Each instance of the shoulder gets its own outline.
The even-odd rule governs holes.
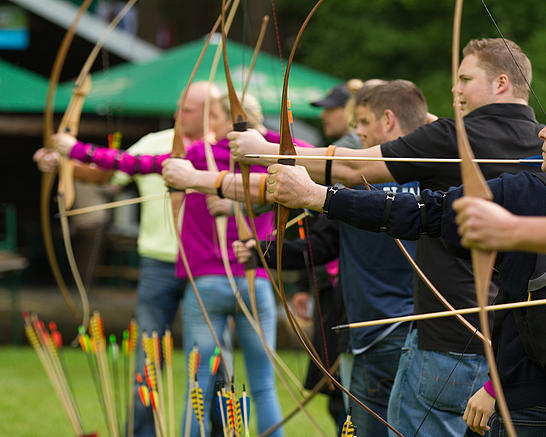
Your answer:
[[[445,156],[450,149],[452,154],[457,152],[453,146],[455,139],[455,133],[454,120],[447,118],[441,118],[431,123],[421,126],[404,136],[394,140],[381,144],[381,151],[384,156],[394,157],[399,156],[409,157],[414,156],[418,157],[423,156],[427,157],[434,156]]]
[[[344,136],[338,140],[333,143],[337,146],[355,149],[360,149],[362,148],[362,144],[359,137],[354,132],[350,132],[350,133]]]
[[[521,172],[516,174],[511,174],[505,173],[495,180],[491,181],[490,185],[495,196],[495,201],[499,196],[503,205],[509,210],[515,214],[520,215],[542,215],[546,214],[546,182],[544,174]]]
[[[166,130],[150,133],[144,136],[127,150],[132,154],[156,154],[167,153],[171,150],[174,133],[174,129],[168,129]]]

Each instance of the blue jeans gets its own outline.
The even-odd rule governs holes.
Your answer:
[[[392,390],[388,410],[388,421],[405,436],[413,436],[419,427],[419,436],[463,436],[468,428],[462,418],[468,399],[488,380],[488,365],[485,355],[435,352],[434,351],[418,349],[417,330],[415,329],[409,333],[402,351],[398,370]],[[390,430],[388,435],[395,436]],[[447,377],[449,381],[445,384]]]
[[[389,398],[396,373],[401,352],[408,330],[408,325],[402,325],[365,352],[354,356],[351,374],[350,390],[356,397],[386,420]],[[373,416],[353,401],[349,399],[349,404],[352,408],[352,421],[358,428],[358,435],[380,437],[387,437],[387,428]]]
[[[175,315],[184,292],[185,280],[175,277],[175,264],[141,256],[137,294],[136,319],[139,331],[137,355],[137,372],[143,373],[144,359],[144,353],[142,349],[141,335],[144,331],[151,337],[153,331],[157,331],[159,336],[162,336],[166,329],[171,329]],[[137,391],[134,397],[135,408],[134,437],[151,437],[155,436],[153,417],[151,409],[143,406]]]
[[[509,412],[518,437],[542,437],[546,435],[546,406],[538,406],[529,408],[514,410],[510,410]],[[504,425],[500,412],[496,411],[495,415],[492,422],[491,429],[489,433],[489,437],[503,437],[508,435]]]
[[[217,336],[223,332],[229,315],[234,317],[237,337],[243,352],[252,406],[256,414],[258,432],[261,433],[282,419],[282,415],[276,391],[274,369],[268,358],[260,339],[238,306],[234,295],[227,278],[223,276],[205,276],[196,279],[196,284]],[[214,395],[214,384],[209,375],[209,359],[213,353],[216,345],[204,318],[192,288],[188,284],[183,307],[183,329],[185,353],[187,360],[194,344],[198,345],[201,356],[197,377],[203,393],[205,424],[208,428],[210,406]],[[256,278],[256,296],[260,322],[267,342],[273,349],[276,341],[276,306],[270,283],[262,278]],[[245,278],[235,278],[246,305],[250,308],[250,302]],[[191,437],[199,436],[199,429],[194,415],[192,415]],[[283,431],[281,427],[271,436],[278,437],[283,436]],[[243,381],[235,381],[236,390],[240,392]],[[182,426],[184,434],[184,422]]]

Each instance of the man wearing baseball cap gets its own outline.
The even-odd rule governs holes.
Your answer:
[[[311,102],[311,106],[323,108],[320,117],[322,122],[324,135],[338,146],[358,149],[362,148],[360,140],[354,133],[350,126],[345,108],[351,97],[357,91],[364,86],[372,86],[385,82],[379,79],[371,79],[364,82],[358,79],[352,79],[331,89],[324,98]]]

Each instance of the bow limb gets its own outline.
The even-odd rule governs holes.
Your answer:
[[[185,192],[171,189],[170,192],[172,215],[173,220],[172,222],[179,251],[188,280],[193,290],[208,327],[211,332],[215,343],[218,348],[225,375],[229,381],[231,378],[227,362],[224,356],[220,342],[215,332],[193,277],[182,242],[181,235],[182,219],[184,215],[184,208]],[[186,154],[179,117],[177,117],[175,123],[173,142],[173,150],[171,156],[175,158],[184,158]]]
[[[184,105],[188,91],[195,77],[197,71],[200,65],[208,47],[211,39],[220,24],[222,15],[220,14],[210,31],[207,37],[189,78],[186,86],[182,93],[179,104],[179,111]],[[171,157],[176,158],[185,158],[186,152],[184,142],[184,137],[180,119],[181,118],[177,116],[175,120],[173,143],[171,154]],[[172,210],[175,214],[175,219],[178,215],[178,212],[182,203],[181,201],[172,202],[178,206],[177,210]],[[227,1],[223,10],[227,8],[231,2],[231,0],[227,0]],[[171,200],[176,191],[171,190]],[[183,197],[183,195],[178,197]]]
[[[367,411],[397,435],[402,437],[404,436],[374,411],[357,398],[339,382],[334,377],[323,365],[317,357],[312,353],[301,334],[301,328],[289,309],[282,280],[281,268],[282,254],[282,247],[286,225],[290,210],[283,206],[277,205],[277,259],[279,290],[281,295],[281,299],[290,324],[296,334],[298,339],[314,363],[324,375],[328,377],[332,383],[351,398],[355,402]],[[299,31],[294,43],[287,65],[283,84],[281,114],[281,136],[279,152],[280,155],[295,155],[295,150],[290,131],[288,115],[288,101],[287,97],[289,73],[297,45],[307,24],[323,0],[319,0],[310,12]],[[278,161],[279,163],[287,165],[295,165],[295,159],[285,158]]]
[[[188,280],[193,290],[208,327],[211,332],[215,343],[218,348],[225,375],[228,380],[231,380],[231,378],[226,359],[225,359],[220,342],[215,332],[197,287],[188,262],[181,238],[181,232],[179,226],[181,227],[181,219],[184,215],[184,207],[185,193],[182,191],[171,191],[170,194],[171,198],[172,216],[173,220],[172,222],[179,251]],[[177,133],[176,130],[176,122],[175,125],[175,138]]]
[[[76,83],[74,87],[71,99],[58,128],[58,132],[68,133],[76,138],[78,132],[81,113],[85,99],[91,88],[91,81],[90,76],[86,76],[81,84]],[[67,157],[61,155],[58,162],[59,174],[58,189],[57,191],[58,195],[63,195],[65,204],[65,209],[71,209],[75,198],[74,179],[74,173],[75,163]]]
[[[116,27],[133,6],[137,0],[129,0],[125,5],[110,23],[103,33],[100,39],[97,41],[81,69],[75,82],[72,98],[66,110],[57,132],[65,132],[73,136],[77,136],[79,121],[84,101],[90,89],[91,85],[89,73],[94,63],[108,36]],[[66,156],[59,159],[59,176],[58,193],[64,195],[66,209],[68,210],[72,208],[75,196],[74,183],[74,165]]]
[[[248,127],[248,118],[238,98],[234,88],[231,76],[227,54],[227,33],[231,22],[226,23],[224,11],[221,18],[222,52],[223,56],[225,76],[234,130],[239,131],[246,131]],[[268,349],[259,320],[255,289],[255,280],[257,264],[255,258],[250,258],[244,265],[245,276],[247,281],[249,296],[254,320],[257,328],[257,332],[267,352]],[[239,240],[245,242],[252,238],[252,234],[249,227],[244,218],[239,204],[236,200],[234,203],[234,213],[238,234]],[[234,173],[234,162],[230,155],[230,171]],[[232,287],[237,297],[239,291]],[[246,169],[248,181],[249,169],[248,165]],[[226,267],[226,273],[229,268]]]
[[[218,338],[215,332],[198,290],[190,268],[181,238],[182,220],[184,213],[184,208],[185,192],[170,188],[169,191],[171,205],[174,231],[180,254],[188,280],[193,290],[208,327],[219,350],[221,359],[225,374],[228,380],[231,380],[230,373]],[[192,82],[205,54],[213,34],[217,29],[220,23],[221,16],[219,16],[212,28],[204,44],[201,52],[195,64],[186,86],[181,96],[179,104],[179,111],[184,105],[187,94]],[[173,140],[173,145],[171,153],[171,158],[185,158],[186,152],[182,127],[180,117],[176,116],[175,122]]]
[[[70,268],[79,293],[82,307],[82,324],[86,329],[89,322],[89,301],[87,292],[77,265],[71,242],[69,223],[66,211],[72,207],[74,200],[74,163],[65,157],[59,159],[59,178],[57,195],[63,240]],[[137,0],[130,0],[111,22],[92,50],[80,72],[76,81],[71,99],[58,128],[58,132],[65,132],[77,137],[81,113],[85,99],[90,90],[91,84],[89,71],[94,62],[108,35],[117,25]],[[77,343],[79,336],[73,341]]]
[[[245,205],[250,226],[245,219],[238,202],[235,202],[234,207],[239,240],[244,242],[254,238],[259,258],[276,292],[280,297],[280,293],[265,259],[256,230],[250,195],[250,165],[240,163],[240,170],[242,177]],[[258,333],[264,346],[273,356],[278,364],[302,394],[304,393],[304,388],[293,373],[277,354],[275,350],[270,347],[265,340],[259,319],[255,289],[255,279],[257,264],[257,260],[251,259],[245,265],[245,276],[247,280],[252,311],[256,324],[260,331]],[[248,127],[248,118],[234,88],[228,63],[225,24],[222,28],[222,42],[225,73],[234,131],[246,131]],[[257,45],[257,49],[261,44],[268,21],[268,17],[264,17]],[[276,368],[277,373],[295,401],[301,406],[280,374]],[[253,61],[257,56],[259,50],[255,50]],[[230,160],[230,167],[234,165],[234,160]],[[313,349],[314,354],[318,357],[318,353]],[[249,78],[252,69],[248,71]],[[301,332],[306,336],[305,331]]]
[[[255,283],[257,260],[252,258],[244,265],[245,275],[247,280],[249,295],[253,317],[252,317],[234,282],[232,288],[239,303],[247,318],[257,333],[274,368],[279,377],[300,409],[304,409],[277,366],[281,367],[294,383],[302,394],[304,390],[301,384],[286,365],[266,341],[259,319],[259,313],[256,300]],[[239,131],[246,131],[248,126],[247,115],[244,110],[235,90],[231,76],[227,54],[226,33],[228,26],[225,22],[224,15],[222,15],[222,47],[226,80],[234,130]],[[254,234],[255,240],[259,246],[254,220],[250,216],[252,209],[249,190],[249,166],[241,166],[241,172],[245,171],[243,178],[245,192],[246,205],[253,228],[253,233],[244,217],[238,202],[234,202],[235,217],[239,240],[244,242],[250,240]],[[225,265],[228,278],[231,268],[228,261]],[[230,171],[234,170],[234,161],[230,159]],[[306,415],[313,421],[309,414],[305,411]],[[258,46],[261,42],[261,36],[258,41]],[[262,33],[266,26],[262,25]],[[227,259],[227,250],[224,259]],[[267,20],[263,20],[266,25]]]
[[[493,196],[478,165],[473,160],[474,156],[468,140],[461,111],[458,104],[457,92],[460,42],[460,34],[463,0],[456,0],[453,27],[452,58],[452,77],[454,100],[456,132],[458,149],[461,160],[461,176],[464,188],[464,195],[478,197],[491,200]],[[496,253],[472,249],[471,254],[475,282],[477,301],[480,311],[480,321],[482,332],[489,341],[484,341],[484,347],[489,366],[490,374],[495,390],[497,404],[499,408],[509,436],[516,437],[516,433],[512,422],[509,413],[497,368],[493,350],[490,341],[490,335],[488,317],[485,309]]]
[[[40,204],[41,226],[47,258],[56,282],[63,296],[75,319],[79,320],[79,312],[71,298],[67,286],[61,273],[54,249],[50,219],[50,199],[55,177],[55,172],[42,173]],[[51,71],[44,113],[43,145],[47,148],[51,148],[51,143],[50,139],[53,132],[53,103],[62,68],[69,48],[73,39],[79,21],[91,4],[92,0],[85,0],[81,5],[72,24],[66,33],[57,54]]]
[[[262,22],[258,38],[256,44],[252,59],[247,72],[245,82],[241,96],[243,102],[251,79],[257,57],[261,49],[262,44],[269,21],[269,16],[265,15],[262,19]]]
[[[59,179],[57,197],[61,226],[62,235],[68,262],[79,294],[82,308],[82,318],[81,325],[87,328],[89,321],[89,301],[87,292],[77,265],[70,237],[69,221],[66,214],[67,204],[72,204],[74,197],[74,190],[73,179],[74,163],[66,158],[60,158],[59,165]],[[90,81],[86,75],[86,80],[79,86],[75,87],[71,100],[59,127],[59,132],[68,132],[75,136],[77,136],[82,107],[86,96],[90,88]],[[79,335],[74,342],[77,343]],[[68,198],[70,203],[66,203]]]
[[[211,96],[210,87],[214,80],[221,54],[221,44],[217,48],[210,71],[208,83],[209,83],[209,91],[204,102],[203,117],[203,139],[206,157],[207,165],[209,171],[218,171],[218,169],[210,143],[208,139]],[[236,290],[237,288],[230,265],[227,248],[227,230],[228,220],[227,216],[215,216],[216,230],[218,237],[221,254],[222,259],[228,280],[232,289]],[[228,20],[228,28],[230,27],[239,4],[239,0],[235,0],[231,7]],[[223,20],[224,6],[222,9],[222,22]]]
[[[240,162],[240,171],[242,176],[242,180],[244,193],[245,206],[253,237],[256,242],[257,253],[263,267],[272,284],[273,288],[281,300],[282,296],[278,286],[268,266],[263,252],[260,246],[260,239],[258,238],[250,194],[250,166]],[[235,131],[246,131],[248,126],[246,114],[238,98],[234,88],[227,59],[227,52],[224,57],[226,79],[233,121],[233,126]],[[307,341],[314,355],[319,358],[318,351],[316,351],[304,330],[298,325],[301,334]],[[222,32],[224,44],[221,44],[225,47],[225,34]],[[279,263],[278,268],[280,272],[281,268]],[[290,311],[290,316],[294,317]]]
[[[245,265],[245,276],[247,280],[250,299],[254,318],[250,312],[241,295],[234,279],[227,251],[227,217],[216,217],[216,224],[222,258],[228,279],[239,305],[253,328],[257,333],[263,345],[267,355],[279,377],[289,392],[294,401],[303,409],[303,407],[278,367],[281,366],[293,381],[297,381],[302,393],[303,388],[297,379],[266,341],[259,320],[255,289],[255,276],[257,263],[253,260]],[[226,79],[231,110],[235,130],[243,131],[247,129],[247,117],[234,89],[227,58],[226,41],[226,35],[231,25],[239,0],[235,0],[227,20],[222,12],[222,43],[218,48],[209,79],[209,83],[213,82],[216,71],[219,55],[223,54]],[[239,204],[235,201],[235,216],[239,238],[243,241],[250,239],[252,235],[244,218]],[[207,159],[208,170],[218,171],[209,142],[205,141],[205,147]],[[209,95],[205,103],[204,121],[205,131],[207,133],[208,116],[210,100]],[[321,434],[322,431],[306,410],[305,413]],[[223,7],[223,12],[227,8]]]

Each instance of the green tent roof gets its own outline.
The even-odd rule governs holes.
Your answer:
[[[39,112],[43,110],[45,102],[48,84],[47,80],[38,75],[4,61],[0,59],[0,111],[13,112]]]
[[[165,52],[158,58],[144,63],[120,65],[93,75],[91,91],[85,102],[84,112],[102,114],[108,113],[132,115],[152,115],[169,116],[175,111],[178,95],[185,86],[203,45],[203,41],[199,40],[175,48]],[[327,90],[338,84],[340,80],[297,64],[292,64],[289,86],[289,100],[295,117],[317,117],[320,111],[308,103],[324,96]],[[283,77],[279,58],[263,53],[259,54],[248,91],[259,99],[265,114],[279,114],[280,106]],[[228,40],[227,46],[231,73],[236,89],[242,90],[242,79],[252,56],[253,49]],[[209,72],[217,45],[220,38],[214,38],[209,47],[194,80],[208,80]],[[61,112],[65,109],[72,91],[72,83],[64,83],[59,87],[55,108]],[[225,77],[222,59],[214,81],[220,88],[225,90]]]

